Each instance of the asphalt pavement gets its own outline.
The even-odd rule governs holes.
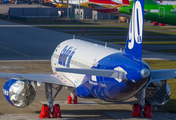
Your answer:
[[[56,46],[62,42],[63,41],[68,39],[72,39],[74,37],[70,34],[64,33],[56,31],[45,29],[40,28],[28,25],[18,24],[19,23],[14,23],[7,21],[0,20],[0,41],[1,39],[0,46],[0,60],[50,60],[52,54]],[[167,60],[175,60],[176,58],[175,56],[171,55],[164,54],[146,51],[143,51],[142,55],[143,59],[157,59],[162,60],[160,59]],[[98,44],[105,45],[105,42],[100,41],[92,38],[97,38],[97,36],[90,38],[86,36],[76,36],[77,39],[79,39],[91,42]],[[108,47],[111,47],[117,49],[123,49],[124,47],[125,46],[114,44],[108,43]]]

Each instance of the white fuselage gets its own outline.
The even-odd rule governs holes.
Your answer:
[[[91,69],[93,65],[94,66],[95,66],[99,63],[96,63],[101,59],[111,54],[116,53],[121,51],[115,49],[100,45],[99,45],[81,40],[77,39],[69,39],[71,40],[67,40],[59,44],[56,48],[53,54],[51,59],[51,63],[52,69],[55,75],[63,74],[63,76],[73,82],[77,86],[81,84],[83,79],[85,75],[79,74],[70,73],[66,73],[56,72],[55,69],[57,67],[61,67],[78,68]],[[59,62],[60,60],[60,64]]]

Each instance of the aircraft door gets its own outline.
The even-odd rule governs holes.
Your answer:
[[[106,68],[108,63],[109,63],[110,59],[109,57],[105,59],[100,67],[100,69],[105,69]],[[100,81],[100,85],[103,87],[107,87],[105,83],[104,77],[98,77],[99,81]]]
[[[165,8],[163,7],[159,7],[159,18],[164,18],[165,16]]]

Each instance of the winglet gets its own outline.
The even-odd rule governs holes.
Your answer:
[[[137,60],[141,60],[142,56],[142,47],[143,31],[143,25],[144,9],[144,0],[135,0],[133,6],[132,14],[130,23],[128,35],[126,44],[125,49],[126,50],[124,50],[126,54],[130,54],[131,55]]]

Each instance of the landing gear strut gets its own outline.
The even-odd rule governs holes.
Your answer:
[[[153,118],[152,111],[152,109],[150,105],[149,104],[145,104],[145,89],[141,90],[137,95],[134,96],[139,100],[139,104],[134,104],[133,107],[132,113],[132,117],[141,117],[141,113],[143,113],[144,117],[151,118]]]
[[[61,118],[61,115],[60,108],[59,104],[55,104],[53,107],[53,104],[54,100],[57,95],[62,88],[62,86],[55,87],[51,86],[53,85],[49,83],[45,83],[45,91],[46,97],[48,101],[49,105],[46,104],[42,105],[40,117],[39,115],[39,118],[50,118],[50,114],[53,114],[51,115],[55,118]],[[55,96],[54,94],[54,98],[52,93],[53,92],[52,89],[53,87],[56,91]]]

